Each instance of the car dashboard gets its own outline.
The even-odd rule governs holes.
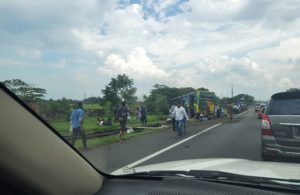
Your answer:
[[[98,193],[95,194],[100,195],[116,195],[120,194],[124,195],[128,194],[133,195],[173,195],[188,195],[203,194],[207,195],[218,194],[255,194],[268,195],[291,194],[298,194],[287,191],[276,191],[269,188],[255,187],[251,187],[244,185],[240,184],[238,185],[228,184],[210,181],[205,181],[193,178],[177,177],[166,177],[159,179],[154,179],[114,178],[105,180],[102,187]]]

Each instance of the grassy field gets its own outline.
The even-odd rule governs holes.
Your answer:
[[[94,132],[101,131],[111,130],[119,128],[119,123],[117,122],[112,124],[114,125],[110,126],[99,126],[97,123],[97,118],[95,117],[90,117],[88,116],[84,118],[84,124],[83,126],[86,132],[86,133],[90,133]],[[60,134],[65,135],[70,135],[70,121],[65,121],[61,120],[63,121],[54,121],[50,122],[50,125],[54,127]],[[164,121],[166,120],[168,116],[166,115],[149,115],[148,114],[147,119],[148,124],[151,124]],[[132,127],[141,126],[141,121],[137,120],[135,116],[132,116],[127,125]]]
[[[85,110],[89,110],[100,109],[101,108],[99,104],[83,104],[84,111]]]

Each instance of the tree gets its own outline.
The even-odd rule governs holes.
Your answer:
[[[249,105],[250,105],[254,103],[254,97],[250,95],[246,94],[239,94],[237,95],[232,98],[232,101],[235,103],[240,102],[244,102],[248,104]]]
[[[83,103],[92,104],[100,104],[101,100],[102,101],[100,97],[90,97],[88,98],[87,98],[82,101]]]
[[[151,96],[160,95],[165,96],[167,99],[168,104],[171,104],[171,100],[177,97],[188,93],[196,91],[195,90],[195,89],[190,87],[184,88],[174,88],[176,87],[171,88],[165,85],[156,84],[154,85],[154,89],[152,89],[150,93],[149,98],[151,98]]]
[[[291,88],[286,91],[288,92],[300,92],[300,88]]]
[[[35,101],[41,98],[46,94],[46,90],[44,89],[35,87],[33,84],[29,84],[19,79],[13,79],[11,80],[6,80],[3,82],[2,83],[9,89],[24,101]]]
[[[150,96],[144,96],[145,103],[147,108],[148,113],[163,113],[167,114],[169,110],[169,106],[171,105],[173,99],[177,97],[185,94],[190,93],[195,91],[195,89],[190,87],[183,88],[167,87],[169,86],[159,84],[155,84],[150,92]]]
[[[102,103],[103,105],[106,101],[111,103],[111,108],[112,110],[118,107],[121,103],[122,100],[126,101],[129,106],[131,106],[137,101],[137,97],[135,95],[137,89],[133,86],[134,83],[132,79],[130,79],[127,75],[123,74],[124,75],[117,75],[117,77],[116,78],[112,78],[109,84],[105,85],[105,89],[101,90],[103,94]]]
[[[160,95],[156,95],[154,105],[156,106],[155,108],[155,112],[158,113],[168,114],[169,108],[168,102],[167,101],[167,97],[165,96]]]
[[[199,91],[209,91],[209,89],[202,87],[197,89]]]
[[[112,116],[111,104],[112,103],[108,101],[104,103],[103,106],[104,114],[105,114],[110,117],[111,116]]]
[[[44,117],[50,119],[54,119],[59,120],[63,119],[64,120],[69,120],[71,110],[73,102],[72,100],[69,100],[65,98],[61,98],[63,99],[55,100],[52,99],[48,100],[44,100],[42,99],[38,100],[39,113]]]

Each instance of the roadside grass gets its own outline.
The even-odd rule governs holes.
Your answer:
[[[97,118],[95,117],[86,116],[84,119],[84,123],[83,126],[86,132],[87,133],[91,133],[95,132],[112,130],[120,128],[119,127],[119,123],[117,122],[113,122],[112,126],[99,126],[97,122]],[[54,127],[60,134],[64,136],[72,134],[70,132],[70,121],[62,120],[58,120],[50,122],[50,125]],[[148,115],[147,118],[147,123],[150,124],[166,121],[168,115]],[[141,126],[141,122],[135,116],[131,116],[131,119],[128,121],[127,126],[130,127],[134,127]]]
[[[101,106],[98,104],[83,104],[83,106],[84,110],[88,110],[101,109]]]
[[[102,137],[89,139],[87,140],[87,144],[88,148],[92,148],[98,146],[112,143],[119,142],[119,134],[114,135]],[[125,137],[124,144],[126,144],[126,141],[135,137],[157,132],[159,131],[168,130],[168,128],[159,128],[155,129],[144,129],[143,131],[139,132],[133,132],[128,134],[126,133]],[[79,137],[76,141],[75,146],[78,150],[82,150],[83,148],[82,139]]]
[[[87,144],[88,148],[92,148],[103,145],[119,142],[119,134],[114,135],[108,136],[95,138],[89,139],[87,140]],[[172,125],[170,123],[168,128],[154,128],[149,129],[145,128],[143,131],[139,132],[134,132],[127,134],[126,132],[124,144],[126,144],[126,141],[135,137],[141,136],[149,134],[158,132],[172,129]],[[197,125],[205,124],[213,122],[213,124],[215,124],[217,120],[218,122],[217,123],[226,121],[227,118],[221,118],[216,120],[209,120],[206,122],[201,122],[198,120],[190,120],[189,122],[189,126],[191,127]],[[82,150],[83,148],[82,140],[80,136],[76,141],[75,146],[78,150]]]

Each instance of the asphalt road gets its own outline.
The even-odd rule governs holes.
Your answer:
[[[133,167],[169,161],[189,159],[208,158],[238,158],[261,161],[260,152],[260,120],[257,119],[257,114],[251,109],[236,117],[233,122],[229,122],[227,118],[202,122],[191,122],[187,129],[187,134],[181,138],[176,138],[176,134],[170,129],[166,129],[160,132],[146,135],[127,140],[123,143],[115,143],[83,151],[83,154],[98,168],[107,172],[112,172],[125,166]],[[209,129],[208,128],[216,125],[216,127]]]

